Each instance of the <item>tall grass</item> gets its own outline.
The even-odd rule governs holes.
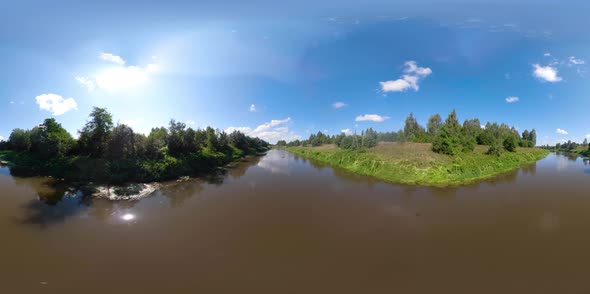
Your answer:
[[[376,148],[365,151],[354,151],[339,149],[323,149],[300,147],[292,147],[287,150],[302,157],[328,164],[335,167],[342,168],[355,173],[374,177],[388,182],[432,186],[445,186],[466,184],[477,180],[487,178],[515,169],[524,164],[536,161],[545,157],[549,152],[545,150],[534,148],[519,148],[517,152],[505,152],[498,156],[485,155],[481,150],[471,153],[461,154],[457,156],[441,156],[423,148],[418,148],[414,145],[409,144],[403,148],[398,146]],[[395,156],[392,152],[398,151],[406,156]]]

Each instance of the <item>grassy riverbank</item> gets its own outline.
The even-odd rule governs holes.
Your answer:
[[[487,146],[476,146],[475,152],[452,156],[431,152],[431,144],[425,143],[380,143],[379,145],[364,151],[356,151],[340,149],[332,145],[317,147],[290,147],[285,149],[304,158],[315,160],[359,174],[371,176],[388,182],[434,186],[444,186],[466,184],[477,180],[491,177],[517,168],[524,164],[534,162],[547,156],[549,151],[536,148],[520,148],[515,152],[504,152],[499,156],[486,155]]]

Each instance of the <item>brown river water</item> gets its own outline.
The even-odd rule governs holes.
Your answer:
[[[272,150],[266,156],[248,160],[218,177],[167,184],[150,196],[137,201],[116,201],[64,194],[64,189],[54,189],[47,179],[12,177],[8,168],[0,166],[0,293],[557,293],[590,293],[590,164],[582,159],[553,154],[542,160],[496,178],[467,186],[450,188],[431,188],[388,184],[316,164],[280,150]]]

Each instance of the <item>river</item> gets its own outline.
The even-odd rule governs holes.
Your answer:
[[[0,293],[375,293],[590,293],[588,274],[590,253],[590,165],[580,158],[552,154],[540,161],[496,178],[467,186],[448,188],[431,188],[388,184],[316,164],[280,150],[272,150],[265,156],[245,161],[223,175],[180,183],[168,183],[150,196],[137,201],[114,201],[67,194],[49,184],[49,179],[12,177],[8,168],[0,167],[0,230],[2,234],[0,256]]]

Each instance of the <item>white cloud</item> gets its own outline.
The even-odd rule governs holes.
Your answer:
[[[105,53],[103,52],[99,54],[99,57],[103,60],[107,61],[120,65],[124,65],[126,62],[120,56],[114,55],[110,53]]]
[[[5,141],[4,137],[0,136],[0,142]]]
[[[358,116],[356,117],[355,121],[359,122],[360,121],[365,121],[382,122],[385,120],[389,119],[389,117],[387,116],[382,116],[375,114],[364,114],[366,115]]]
[[[347,106],[348,105],[342,102],[334,102],[332,105],[333,108],[337,109],[342,108]]]
[[[551,55],[551,53],[547,53],[549,52],[545,53],[544,54],[545,57],[550,57]]]
[[[281,126],[290,122],[292,118],[288,118],[281,120],[271,120],[271,121],[258,126],[253,129],[250,127],[230,127],[225,129],[225,132],[230,133],[236,130],[241,132],[249,136],[253,137],[257,137],[266,141],[273,144],[280,140],[284,140],[288,141],[297,140],[301,139],[301,137],[295,134],[286,126]]]
[[[559,128],[557,128],[556,131],[556,133],[564,135],[567,135],[568,133],[567,131]]]
[[[351,135],[352,133],[352,131],[351,130],[347,128],[348,129],[345,129],[341,130],[341,133],[344,133],[346,135]]]
[[[96,76],[96,85],[100,88],[105,90],[114,91],[126,89],[134,88],[144,83],[147,79],[147,75],[145,70],[141,68],[134,66],[127,67],[120,67],[107,69]]]
[[[108,67],[97,73],[92,77],[79,76],[75,77],[79,84],[85,87],[90,91],[97,89],[115,92],[116,91],[135,88],[146,82],[151,74],[153,74],[159,71],[161,67],[157,63],[157,58],[153,57],[153,62],[143,67],[141,66],[125,66],[125,62],[121,57],[113,55],[109,53],[101,53],[100,58],[114,63],[115,65]]]
[[[94,82],[89,79],[90,78],[80,76],[76,76],[78,77],[75,77],[76,81],[83,86],[85,86],[88,90],[90,92],[94,91],[95,87],[95,86]]]
[[[590,134],[586,134],[585,137],[589,139],[590,139]]]
[[[252,112],[257,112],[256,106],[253,104],[251,104],[249,108],[249,111]]]
[[[10,104],[15,104],[15,101],[10,101]]]
[[[430,75],[432,72],[431,68],[418,67],[415,61],[407,61],[403,64],[405,65],[404,73],[399,79],[382,82],[380,82],[382,92],[402,92],[412,88],[415,92],[419,90],[419,86],[418,84],[420,80]]]
[[[185,125],[195,125],[196,124],[195,121],[191,120],[187,120],[185,123],[187,124]]]
[[[511,96],[510,96],[506,98],[505,99],[507,103],[512,103],[517,102],[519,101],[519,97]]]
[[[585,63],[585,61],[581,59],[577,58],[574,56],[570,56],[568,60],[568,64],[571,66],[572,65],[584,65]]]
[[[533,75],[539,79],[550,82],[557,82],[562,81],[562,78],[558,76],[558,72],[556,68],[549,66],[541,66],[538,64],[533,64]]]
[[[487,127],[484,125],[480,125],[480,127],[481,129],[485,129]]]
[[[46,110],[52,113],[53,115],[58,116],[63,114],[73,109],[77,110],[77,104],[74,98],[69,98],[65,99],[61,96],[56,94],[42,94],[35,98],[37,103],[41,109]]]

